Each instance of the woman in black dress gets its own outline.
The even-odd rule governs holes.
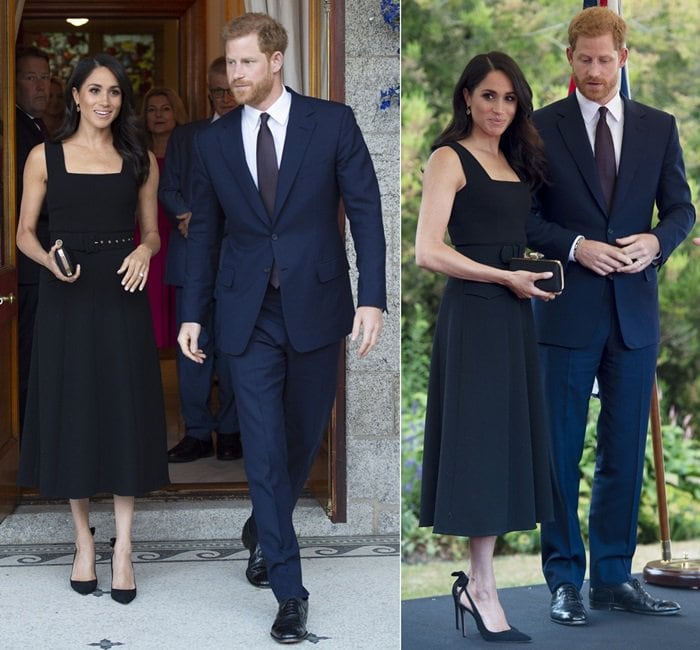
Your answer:
[[[457,625],[466,612],[472,615],[483,638],[495,641],[526,642],[531,639],[510,626],[498,600],[492,558],[497,536],[512,530],[531,529],[551,516],[551,490],[546,433],[530,299],[553,300],[556,294],[539,289],[535,282],[552,274],[508,270],[509,259],[525,252],[525,221],[530,209],[531,191],[545,180],[545,160],[540,138],[531,123],[531,91],[515,61],[501,52],[476,55],[467,65],[453,92],[453,119],[434,144],[434,151],[426,165],[416,239],[416,261],[419,266],[448,276],[436,325],[428,392],[425,433],[420,525],[433,526],[433,532],[470,537],[470,567],[468,575],[459,571],[453,589]],[[452,245],[444,243],[447,229]]]
[[[98,493],[113,493],[116,529],[111,596],[120,603],[129,603],[137,594],[130,554],[134,497],[167,484],[166,434],[160,370],[145,288],[151,257],[158,251],[157,204],[158,166],[136,124],[131,87],[123,67],[111,56],[99,54],[79,62],[66,87],[67,121],[55,141],[35,146],[26,162],[17,243],[20,249],[42,267],[27,405],[21,444],[19,485],[37,487],[46,498],[69,498],[74,523],[76,547],[70,585],[84,595],[96,590],[95,545],[89,523],[89,497]],[[36,237],[37,218],[43,201],[47,202],[52,243],[60,239],[73,258],[76,270],[69,276],[64,275],[56,261],[57,242],[46,252]],[[140,227],[141,244],[134,246],[134,222]]]

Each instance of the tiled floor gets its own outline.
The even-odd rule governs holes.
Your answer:
[[[38,649],[67,650],[92,647],[149,650],[217,650],[225,648],[266,648],[279,647],[268,634],[277,609],[271,591],[252,588],[245,580],[244,571],[248,554],[236,540],[175,541],[134,543],[134,559],[138,593],[136,600],[126,607],[109,599],[109,546],[98,541],[98,590],[85,598],[71,591],[68,582],[73,550],[72,544],[0,546],[0,610],[2,614],[1,647],[6,650]],[[399,649],[399,551],[397,538],[333,538],[300,539],[305,584],[311,593],[308,628],[311,634],[307,642],[332,650],[363,648]]]

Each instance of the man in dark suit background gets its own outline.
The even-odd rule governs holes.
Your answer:
[[[18,215],[22,197],[24,165],[31,149],[44,141],[47,135],[41,119],[48,103],[50,80],[49,57],[44,51],[32,46],[18,46],[16,54],[16,190]],[[19,388],[20,430],[23,422],[35,319],[38,296],[39,266],[18,250],[17,257],[18,286],[19,370]],[[44,246],[49,249],[48,215],[43,205],[37,226],[37,235]]]
[[[217,431],[216,452],[218,460],[236,460],[242,456],[239,426],[234,394],[228,371],[218,370],[218,407],[215,414],[210,409],[212,385],[216,364],[213,325],[214,302],[212,301],[202,323],[198,346],[207,354],[203,364],[193,364],[184,358],[179,350],[177,355],[178,389],[186,436],[167,452],[170,463],[190,462],[213,454],[212,431]],[[159,185],[159,198],[174,226],[170,233],[164,281],[176,287],[176,327],[182,323],[182,288],[185,282],[186,246],[189,222],[192,214],[192,197],[191,186],[192,152],[195,133],[231,111],[237,105],[228,86],[224,56],[212,60],[207,73],[208,92],[213,114],[210,118],[179,126],[173,132],[168,142],[163,170]],[[215,248],[211,263],[216,267],[219,250]]]
[[[374,347],[380,335],[386,303],[385,248],[378,183],[368,151],[350,107],[302,96],[284,87],[281,77],[287,39],[285,29],[266,14],[247,14],[231,21],[223,30],[229,84],[240,107],[196,135],[192,216],[189,227],[183,322],[178,339],[184,354],[201,363],[198,340],[202,318],[215,290],[217,304],[215,322],[217,349],[226,358],[234,383],[253,512],[243,529],[242,540],[251,553],[247,576],[255,585],[269,583],[280,606],[270,634],[281,643],[297,642],[307,637],[308,592],[302,582],[299,548],[291,517],[321,442],[334,400],[341,340],[350,332],[353,340],[361,336],[357,355],[363,357]],[[359,274],[356,312],[353,301],[345,245],[337,220],[341,197],[350,224]],[[218,271],[213,273],[210,261],[216,242],[216,214],[223,208],[226,224]]]
[[[567,54],[577,92],[533,114],[545,143],[551,184],[540,191],[527,228],[529,246],[566,264],[566,288],[557,300],[533,305],[551,423],[552,457],[557,483],[556,520],[541,527],[543,570],[552,594],[550,617],[556,623],[578,625],[588,622],[580,593],[586,569],[586,556],[578,521],[579,463],[582,453],[591,388],[597,376],[601,408],[597,431],[597,453],[589,520],[590,579],[589,606],[657,615],[678,613],[680,606],[674,602],[653,599],[631,575],[631,563],[636,545],[636,532],[650,401],[659,341],[658,268],[691,230],[695,218],[674,116],[621,97],[618,88],[619,72],[627,60],[626,27],[622,18],[604,7],[580,11],[570,24]],[[653,205],[658,206],[658,223],[652,224]]]

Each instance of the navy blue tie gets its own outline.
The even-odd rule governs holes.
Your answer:
[[[607,123],[606,117],[608,109],[602,105],[599,109],[599,117],[595,134],[595,156],[596,164],[601,185],[608,209],[611,205],[616,181],[616,165],[615,154],[612,136],[610,129]]]

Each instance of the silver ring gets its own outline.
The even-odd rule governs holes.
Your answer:
[[[144,273],[142,272],[140,272],[139,275],[139,277],[144,277]]]

